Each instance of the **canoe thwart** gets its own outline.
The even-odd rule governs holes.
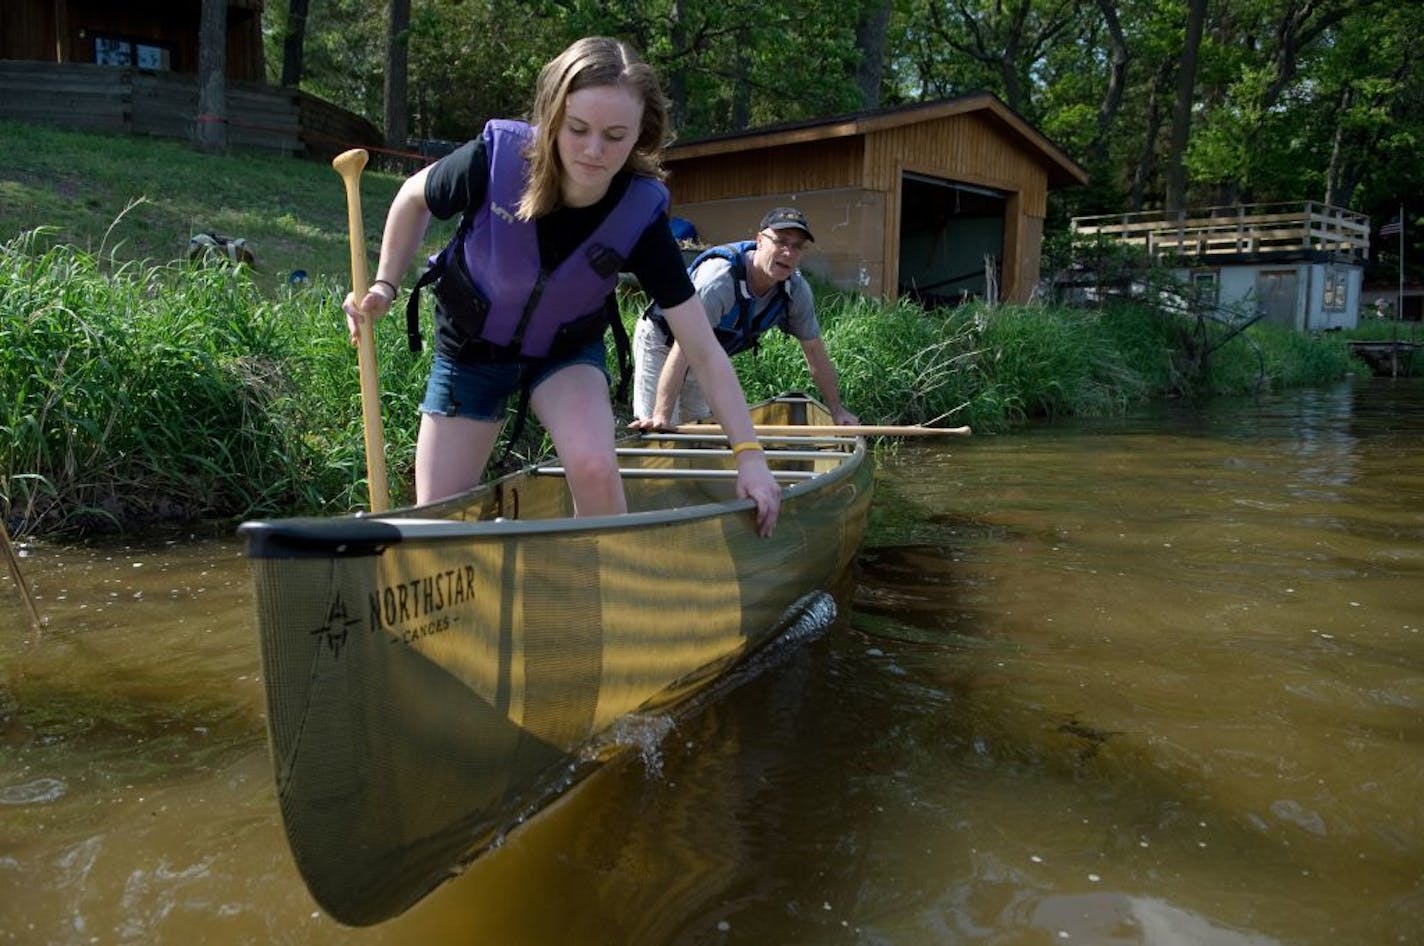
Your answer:
[[[735,480],[739,471],[732,469],[689,468],[619,468],[620,476],[626,479],[670,479]],[[813,471],[772,470],[773,477],[779,481],[795,481],[811,479],[821,474]],[[561,466],[537,467],[534,472],[540,475],[553,476],[565,476],[567,471]]]
[[[852,437],[865,436],[933,436],[942,435],[965,436],[972,434],[969,426],[945,428],[909,425],[755,425],[754,429],[759,437],[787,434],[820,434]],[[718,432],[722,429],[716,424],[684,424],[673,429],[678,433],[705,433]]]
[[[787,434],[783,435],[763,434],[759,432],[759,439],[764,442],[786,443],[801,445],[848,446],[855,444],[857,438],[850,436],[831,436],[823,435],[807,436]],[[709,433],[644,433],[644,439],[665,442],[702,442],[717,441],[724,442],[729,438],[716,427],[708,427]]]
[[[707,459],[718,457],[728,457],[733,455],[731,449],[705,448],[658,448],[624,447],[615,450],[618,456]],[[767,449],[764,452],[768,461],[777,460],[823,460],[836,457],[836,452],[820,450]]]

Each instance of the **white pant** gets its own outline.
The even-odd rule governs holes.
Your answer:
[[[632,340],[634,367],[633,396],[633,413],[637,419],[646,419],[653,414],[659,378],[670,352],[670,347],[663,332],[651,318],[638,318]],[[711,417],[712,413],[702,390],[689,369],[679,397],[674,404],[669,421],[674,424],[700,421]]]

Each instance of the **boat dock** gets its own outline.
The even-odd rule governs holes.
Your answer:
[[[1409,373],[1414,354],[1424,343],[1401,340],[1352,340],[1347,343],[1351,352],[1369,364],[1375,375],[1394,377]]]

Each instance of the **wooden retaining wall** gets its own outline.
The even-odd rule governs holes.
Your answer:
[[[167,72],[151,72],[81,63],[52,63],[0,60],[0,118],[91,132],[146,135],[192,140],[198,119],[198,83],[195,75]],[[326,159],[348,148],[378,146],[383,139],[378,129],[367,120],[297,90],[228,80],[226,84],[226,116],[229,146]]]

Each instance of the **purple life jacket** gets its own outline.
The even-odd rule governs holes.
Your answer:
[[[619,272],[641,235],[668,207],[668,193],[661,181],[634,175],[622,197],[586,240],[550,272],[542,266],[535,222],[520,220],[516,214],[529,168],[523,153],[533,140],[533,129],[523,122],[491,120],[482,131],[490,169],[486,200],[473,215],[467,214],[451,242],[435,258],[415,287],[434,282],[437,300],[437,327],[443,353],[480,359],[541,358],[573,350],[601,336],[617,313],[605,305],[617,284]],[[413,291],[407,312],[412,348],[419,351],[418,304]]]

